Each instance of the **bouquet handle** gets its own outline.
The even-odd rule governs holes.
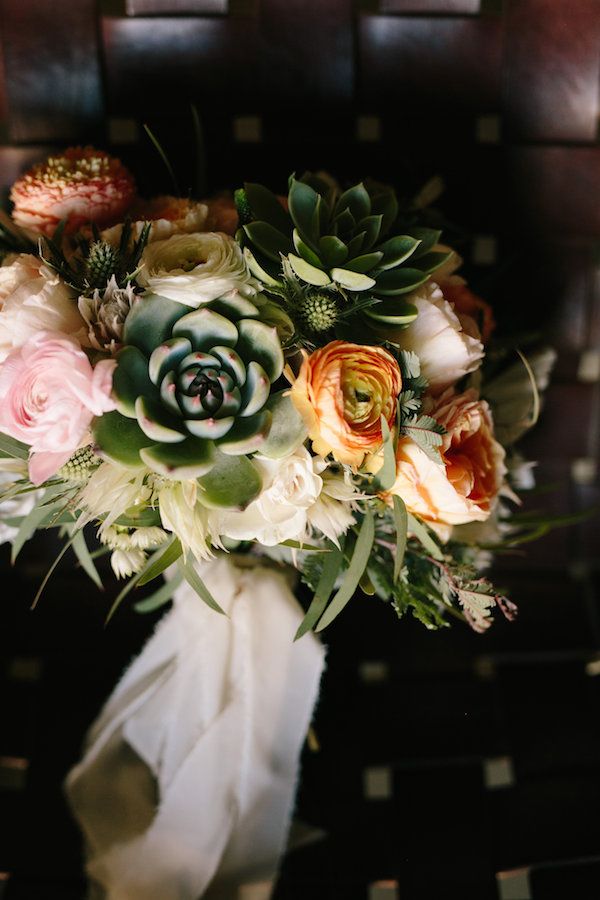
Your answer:
[[[225,900],[236,897],[239,885],[273,880],[284,848],[294,803],[300,752],[309,726],[324,665],[324,648],[312,633],[292,642],[303,613],[283,574],[265,566],[239,567],[224,555],[202,565],[202,577],[228,616],[221,616],[208,608],[185,583],[176,590],[173,606],[143,650],[124,675],[89,733],[83,759],[68,775],[66,787],[70,805],[84,833],[91,898],[106,900]]]

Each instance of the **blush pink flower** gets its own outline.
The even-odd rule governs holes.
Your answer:
[[[76,341],[58,332],[43,331],[31,338],[24,344],[10,353],[0,368],[0,431],[30,445],[29,474],[33,484],[39,485],[55,474],[74,452],[87,441],[89,428],[93,418],[114,409],[115,405],[110,396],[115,360],[102,360],[93,367]]]
[[[13,218],[18,225],[28,231],[51,236],[61,220],[66,220],[66,233],[72,233],[91,221],[102,227],[110,226],[123,219],[135,196],[135,183],[132,176],[119,160],[91,147],[74,147],[68,149],[61,155],[51,156],[43,163],[37,164],[15,183],[11,191],[11,199],[14,205]]]

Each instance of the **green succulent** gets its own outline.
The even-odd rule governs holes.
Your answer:
[[[399,207],[394,191],[381,185],[368,189],[362,182],[343,192],[318,177],[308,175],[299,180],[292,176],[289,183],[288,212],[271,191],[259,184],[246,184],[243,198],[237,197],[238,206],[252,212],[252,221],[247,221],[238,232],[250,269],[263,281],[266,290],[279,285],[281,274],[281,256],[286,257],[295,275],[304,282],[319,288],[334,284],[344,292],[358,292],[373,300],[361,305],[362,312],[374,325],[393,326],[407,325],[416,318],[417,309],[401,297],[427,281],[433,271],[447,260],[448,254],[431,250],[440,238],[440,231],[424,228],[411,228],[408,233],[394,234]]]
[[[259,475],[246,456],[258,450],[280,456],[282,443],[301,442],[305,435],[287,398],[283,406],[274,402],[270,387],[282,374],[284,359],[276,329],[260,321],[257,306],[238,295],[229,295],[190,312],[187,306],[151,293],[138,301],[125,321],[124,346],[118,354],[112,392],[118,409],[95,420],[94,437],[99,453],[128,467],[145,466],[162,475],[175,478],[199,478],[207,493],[208,505],[242,506],[255,497],[261,487]],[[267,439],[273,427],[275,406],[278,420],[271,442]]]

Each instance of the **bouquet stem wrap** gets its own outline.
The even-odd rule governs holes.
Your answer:
[[[300,750],[309,726],[324,663],[324,648],[311,633],[296,643],[292,642],[303,613],[282,574],[265,567],[238,568],[229,558],[220,557],[202,566],[202,578],[229,616],[220,616],[204,605],[185,583],[176,590],[173,608],[125,674],[90,731],[83,760],[68,775],[66,793],[85,836],[92,898],[111,900],[192,900],[236,897],[239,885],[273,879],[285,843],[295,795]]]

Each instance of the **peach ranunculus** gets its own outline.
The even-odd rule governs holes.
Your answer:
[[[406,297],[418,310],[418,317],[393,340],[401,349],[412,351],[419,357],[422,375],[428,380],[430,392],[437,396],[465,376],[478,368],[484,353],[483,345],[477,336],[468,333],[463,327],[459,318],[437,284],[430,281]]]
[[[461,394],[454,394],[450,389],[425,411],[437,420],[446,430],[440,450],[444,466],[436,463],[409,438],[400,439],[397,450],[397,479],[389,494],[398,494],[404,501],[408,509],[430,523],[445,540],[450,536],[450,526],[485,520],[489,517],[504,480],[506,472],[504,450],[494,437],[492,417],[487,403],[479,399],[476,391],[470,389]]]
[[[32,483],[39,485],[55,474],[74,452],[88,440],[89,427],[93,418],[114,409],[116,404],[110,397],[115,360],[102,360],[92,367],[88,358],[76,341],[60,333],[45,331],[37,334],[11,353],[0,367],[0,431],[30,445],[29,472]]]
[[[381,415],[392,426],[396,416],[397,399],[402,383],[401,373],[397,362],[391,354],[381,347],[360,345],[336,340],[306,356],[291,391],[292,400],[305,420],[315,453],[326,457],[330,452],[337,461],[359,468],[367,455],[377,452],[382,443]]]
[[[168,195],[162,195],[148,200],[137,200],[131,211],[132,224],[131,222],[132,240],[138,240],[147,221],[151,225],[147,243],[165,239],[174,234],[182,234],[213,230],[207,226],[208,206],[204,203]],[[123,225],[119,224],[109,229],[104,230],[101,235],[102,239],[113,246],[118,246],[121,239]]]
[[[119,160],[102,151],[89,147],[71,147],[59,155],[49,157],[45,162],[35,165],[13,185],[10,197],[14,205],[13,219],[21,227],[30,232],[51,236],[61,221],[66,220],[66,233],[73,233],[89,222],[93,222],[102,227],[109,226],[123,219],[135,196],[135,183],[132,176]]]
[[[13,349],[22,345],[31,337],[41,330],[61,332],[74,335],[85,327],[85,323],[78,310],[74,292],[38,257],[28,254],[18,254],[9,265],[0,266],[0,364]]]

